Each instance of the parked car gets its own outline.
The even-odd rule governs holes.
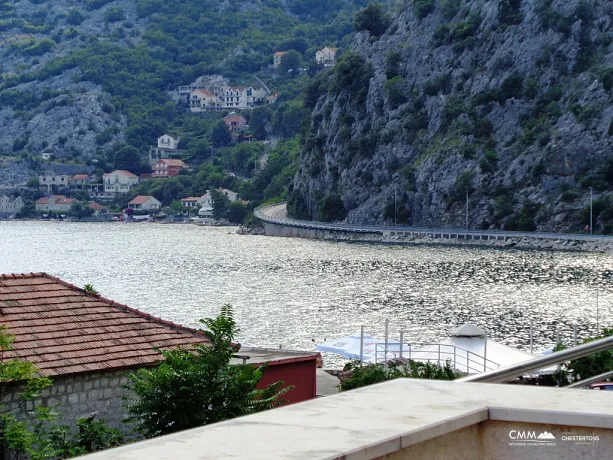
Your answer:
[[[613,391],[613,382],[602,382],[598,383],[590,384],[589,388],[593,390],[606,390]]]

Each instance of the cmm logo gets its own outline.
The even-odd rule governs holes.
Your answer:
[[[521,441],[544,442],[549,442],[555,440],[555,436],[549,432],[545,431],[537,436],[535,431],[527,431],[511,430],[509,433],[509,438],[515,441]]]

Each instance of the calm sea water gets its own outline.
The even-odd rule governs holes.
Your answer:
[[[229,303],[235,307],[243,344],[313,350],[315,343],[352,333],[363,324],[374,335],[383,336],[385,318],[390,320],[391,335],[397,337],[401,329],[409,343],[435,342],[446,337],[451,327],[471,321],[486,329],[494,340],[527,349],[531,319],[535,325],[535,350],[541,350],[554,344],[557,329],[563,339],[571,340],[573,323],[577,324],[580,338],[595,334],[598,304],[600,326],[613,324],[611,276],[613,272],[613,255],[425,246],[390,246],[237,235],[234,228],[211,228],[186,225],[37,222],[0,222],[0,273],[46,272],[80,286],[90,283],[105,296],[160,317],[190,326],[197,326],[199,318],[214,316],[222,304]],[[327,357],[329,365],[338,361]]]

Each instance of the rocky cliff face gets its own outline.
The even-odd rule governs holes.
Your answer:
[[[609,190],[613,182],[613,110],[611,90],[613,83],[613,3],[604,1],[552,0],[416,0],[408,2],[379,38],[363,30],[356,37],[352,51],[347,52],[330,75],[321,75],[311,87],[307,99],[315,110],[288,205],[294,216],[317,218],[342,218],[347,211],[347,221],[367,223],[383,222],[433,226],[463,226],[468,192],[470,227],[580,231],[589,221],[589,187],[593,188],[595,228],[610,233],[613,215]]]
[[[122,140],[127,118],[111,105],[111,97],[98,85],[81,81],[79,68],[64,72],[60,75],[12,85],[0,94],[0,155],[17,156],[35,156],[46,152],[58,158],[73,158],[80,161],[86,161],[115,143]],[[2,58],[0,69],[0,83],[41,71],[50,60],[69,55],[101,39],[107,39],[124,46],[132,46],[137,43],[145,21],[137,19],[135,2],[131,0],[94,0],[89,2],[69,0],[20,0],[0,5],[0,51]],[[12,174],[7,173],[7,165],[0,177],[0,184],[11,184],[36,173],[32,168],[32,162],[10,160]]]

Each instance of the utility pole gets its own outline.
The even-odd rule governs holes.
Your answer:
[[[591,187],[589,187],[590,191],[590,235],[594,234],[593,233],[593,188]]]
[[[465,221],[465,227],[467,231],[469,227],[468,222],[469,204],[469,190],[470,189],[466,188],[466,202]]]
[[[397,187],[398,186],[394,185],[394,226],[398,225],[397,224]]]

